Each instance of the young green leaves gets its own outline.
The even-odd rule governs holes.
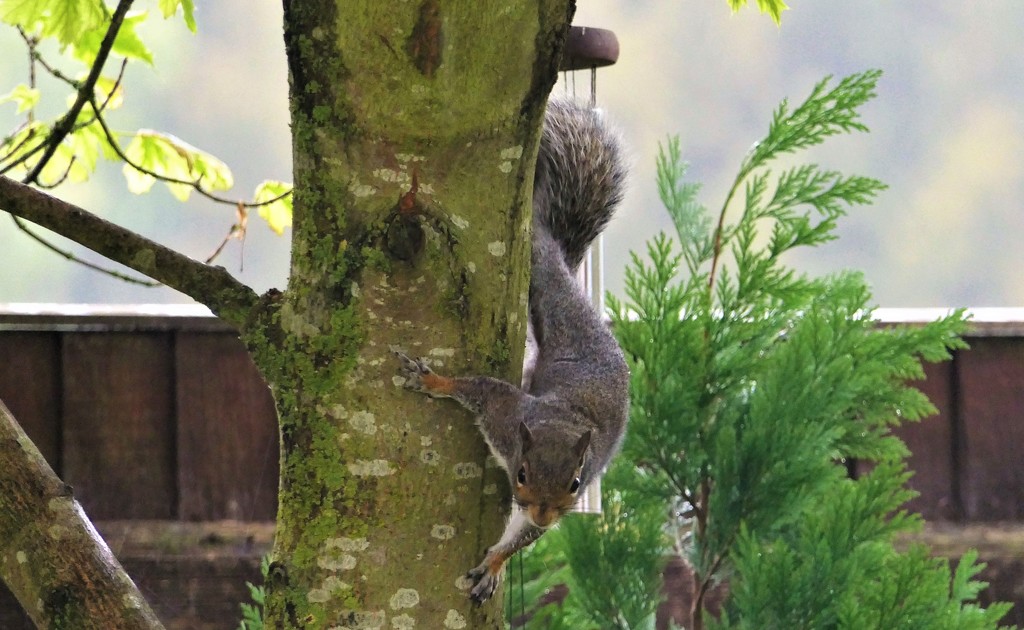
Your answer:
[[[51,188],[67,180],[81,183],[94,173],[100,156],[122,163],[129,190],[138,194],[148,192],[156,180],[163,181],[175,197],[185,202],[194,190],[213,200],[237,207],[241,213],[254,206],[275,232],[280,234],[291,222],[290,186],[277,181],[265,181],[257,187],[254,200],[248,202],[219,196],[233,186],[233,176],[223,161],[169,134],[142,129],[135,132],[116,131],[107,121],[124,102],[124,69],[129,62],[154,63],[154,55],[139,35],[139,27],[152,12],[129,10],[130,0],[120,0],[114,8],[102,0],[0,0],[0,21],[16,28],[27,48],[31,66],[28,79],[0,97],[0,106],[11,102],[16,118],[11,131],[0,139],[0,175],[15,176],[29,183]],[[158,0],[159,11],[165,19],[180,13],[190,32],[196,29],[193,0]],[[64,113],[49,119],[45,113],[61,103],[61,87],[70,89]],[[120,71],[107,75],[108,69],[119,58]],[[64,69],[77,63],[86,67],[77,73]],[[43,46],[48,39],[57,43],[56,52]]]
[[[767,13],[777,25],[781,23],[781,13],[789,8],[782,0],[757,0],[757,4],[762,13]],[[748,4],[748,0],[728,0],[731,9],[735,13]]]

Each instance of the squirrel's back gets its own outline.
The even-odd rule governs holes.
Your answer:
[[[573,270],[578,267],[591,243],[604,229],[622,198],[626,177],[626,170],[618,137],[603,121],[599,112],[568,100],[551,98],[547,105],[537,162],[533,194],[535,224],[545,226],[564,251],[568,267]]]

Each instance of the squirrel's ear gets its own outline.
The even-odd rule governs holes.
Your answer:
[[[573,451],[578,458],[582,461],[584,455],[590,443],[592,435],[592,432],[588,430],[580,437],[573,449]]]
[[[525,453],[532,446],[533,440],[532,433],[527,425],[521,421],[519,425],[519,430],[522,443],[522,452]]]

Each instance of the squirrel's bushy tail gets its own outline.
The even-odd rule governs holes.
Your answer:
[[[536,169],[533,195],[534,225],[544,225],[564,249],[566,261],[571,270],[578,267],[591,243],[607,225],[623,195],[626,175],[618,136],[603,123],[600,113],[568,100],[551,99],[547,105]]]

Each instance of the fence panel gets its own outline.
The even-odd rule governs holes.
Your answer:
[[[242,344],[233,333],[186,332],[177,334],[175,363],[177,376],[178,440],[178,482],[180,490],[180,518],[189,521],[207,521],[225,519],[253,521],[274,519],[276,509],[278,436],[274,403],[269,390]]]
[[[168,333],[122,332],[87,333],[66,333],[62,353],[64,390],[63,479],[74,487],[76,496],[92,519],[168,519],[176,517],[177,496],[175,466],[175,409],[172,336]]]

